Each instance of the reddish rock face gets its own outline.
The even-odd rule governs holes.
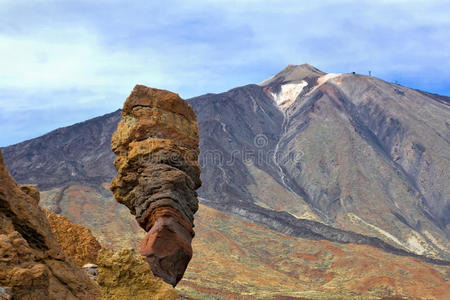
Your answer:
[[[174,286],[180,281],[192,256],[191,240],[194,236],[193,226],[194,214],[199,209],[196,191],[201,184],[198,160],[199,150],[198,126],[194,112],[188,103],[172,92],[150,88],[138,84],[125,102],[120,123],[112,138],[112,149],[116,155],[115,166],[118,172],[118,176],[112,180],[111,189],[117,201],[127,206],[142,228],[148,232],[141,246],[141,254],[145,256],[154,274]]]
[[[141,254],[147,258],[148,263],[152,266],[152,270],[165,281],[175,286],[180,281],[189,262],[192,256],[192,251],[191,242],[194,235],[192,227],[178,211],[171,207],[161,207],[154,210],[152,214],[153,224],[141,244]]]

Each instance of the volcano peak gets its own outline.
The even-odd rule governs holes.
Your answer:
[[[313,66],[307,63],[299,65],[294,65],[290,64],[281,71],[275,75],[259,84],[261,86],[266,86],[274,82],[284,83],[287,82],[300,82],[306,78],[310,78],[319,77],[326,74],[320,70]]]

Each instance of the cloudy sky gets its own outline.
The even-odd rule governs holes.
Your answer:
[[[38,136],[51,130],[116,110],[122,106],[124,100],[136,83],[172,90],[187,98],[207,93],[222,92],[234,87],[259,82],[275,74],[289,64],[309,63],[326,72],[355,72],[367,74],[370,69],[373,75],[388,81],[396,81],[404,85],[450,96],[450,1],[416,0],[366,1],[362,0],[346,1],[265,1],[247,0],[175,1],[53,0],[0,0],[0,147]]]

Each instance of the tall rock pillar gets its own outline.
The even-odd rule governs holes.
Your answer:
[[[122,117],[112,138],[112,149],[116,156],[114,164],[118,172],[111,185],[111,189],[117,201],[127,206],[139,224],[148,233],[142,242],[140,251],[146,258],[154,274],[174,286],[180,281],[192,256],[191,240],[194,236],[193,226],[194,214],[198,210],[197,189],[201,186],[199,160],[199,135],[195,112],[188,103],[172,92],[137,85],[125,102],[122,112]]]

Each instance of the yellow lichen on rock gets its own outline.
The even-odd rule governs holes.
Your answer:
[[[115,253],[104,249],[99,252],[97,262],[99,274],[97,280],[102,291],[103,299],[118,300],[126,299],[145,300],[149,299],[162,300],[180,299],[178,293],[170,285],[165,283],[162,279],[155,277],[152,273],[149,266],[143,257],[132,249],[124,249]]]
[[[95,238],[90,230],[80,225],[71,223],[67,217],[65,216],[46,211],[46,215],[50,225],[52,232],[63,249],[64,253],[68,256],[80,267],[88,263],[95,263],[97,260],[97,255],[101,247],[99,243]]]
[[[73,223],[65,216],[46,211],[52,232],[63,249],[64,253],[80,266],[83,266],[89,263],[97,265],[97,282],[102,294],[102,299],[108,300],[149,299],[179,299],[178,293],[172,287],[153,275],[147,263],[144,258],[132,249],[125,249],[115,252],[102,248],[89,229]],[[41,273],[36,272],[35,277]]]

